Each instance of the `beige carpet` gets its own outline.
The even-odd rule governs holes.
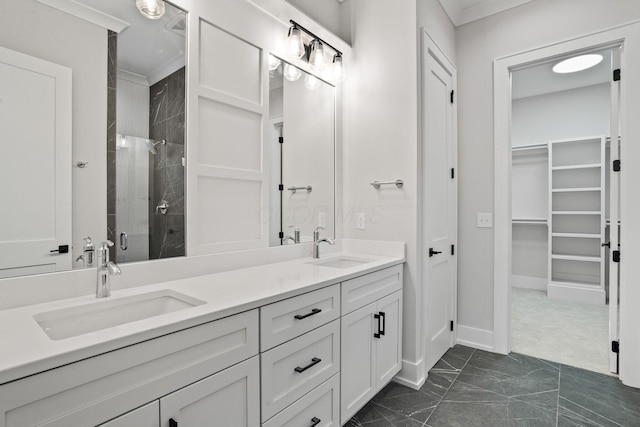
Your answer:
[[[610,374],[608,367],[608,305],[600,306],[548,298],[545,292],[536,290],[512,288],[512,308],[511,325],[512,351],[593,371]]]

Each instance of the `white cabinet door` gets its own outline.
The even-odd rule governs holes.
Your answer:
[[[373,335],[376,331],[377,324],[373,316],[377,303],[371,303],[343,317],[341,327],[342,356],[341,365],[341,422],[345,423],[363,406],[375,395],[376,391],[375,379],[373,375],[375,362],[374,358],[375,352]]]
[[[106,423],[100,425],[100,427],[160,427],[159,421],[160,407],[159,401],[157,400],[116,418]]]
[[[376,349],[376,382],[378,389],[392,379],[401,368],[401,350],[402,346],[401,342],[402,332],[402,291],[398,291],[384,298],[380,299],[377,303],[376,311],[380,320],[380,329],[379,338],[374,338]]]
[[[204,379],[160,399],[160,427],[199,427],[203,426],[222,427],[260,427],[259,364],[258,355],[250,359]]]

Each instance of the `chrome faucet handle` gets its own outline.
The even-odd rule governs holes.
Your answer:
[[[323,226],[319,226],[315,228],[316,233],[317,232],[321,230],[323,230],[327,227]]]

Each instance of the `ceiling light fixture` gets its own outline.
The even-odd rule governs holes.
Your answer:
[[[331,45],[294,21],[289,20],[292,25],[289,29],[288,38],[288,53],[293,57],[297,57],[307,61],[314,71],[320,72],[326,69],[328,61],[325,55],[326,48],[333,50],[333,76],[338,82],[342,82],[345,78],[345,72],[342,53]],[[302,36],[303,31],[311,40],[306,47]]]
[[[568,73],[572,73],[588,69],[598,64],[603,60],[603,56],[598,54],[586,54],[566,59],[558,63],[554,66],[552,70],[556,73],[564,74]]]
[[[142,15],[149,19],[153,19],[153,20],[161,18],[165,12],[165,5],[164,1],[160,0],[136,0],[136,5]]]

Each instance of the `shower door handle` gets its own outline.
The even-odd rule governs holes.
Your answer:
[[[128,248],[128,236],[126,232],[122,232],[120,235],[120,248],[123,250],[127,250]]]

